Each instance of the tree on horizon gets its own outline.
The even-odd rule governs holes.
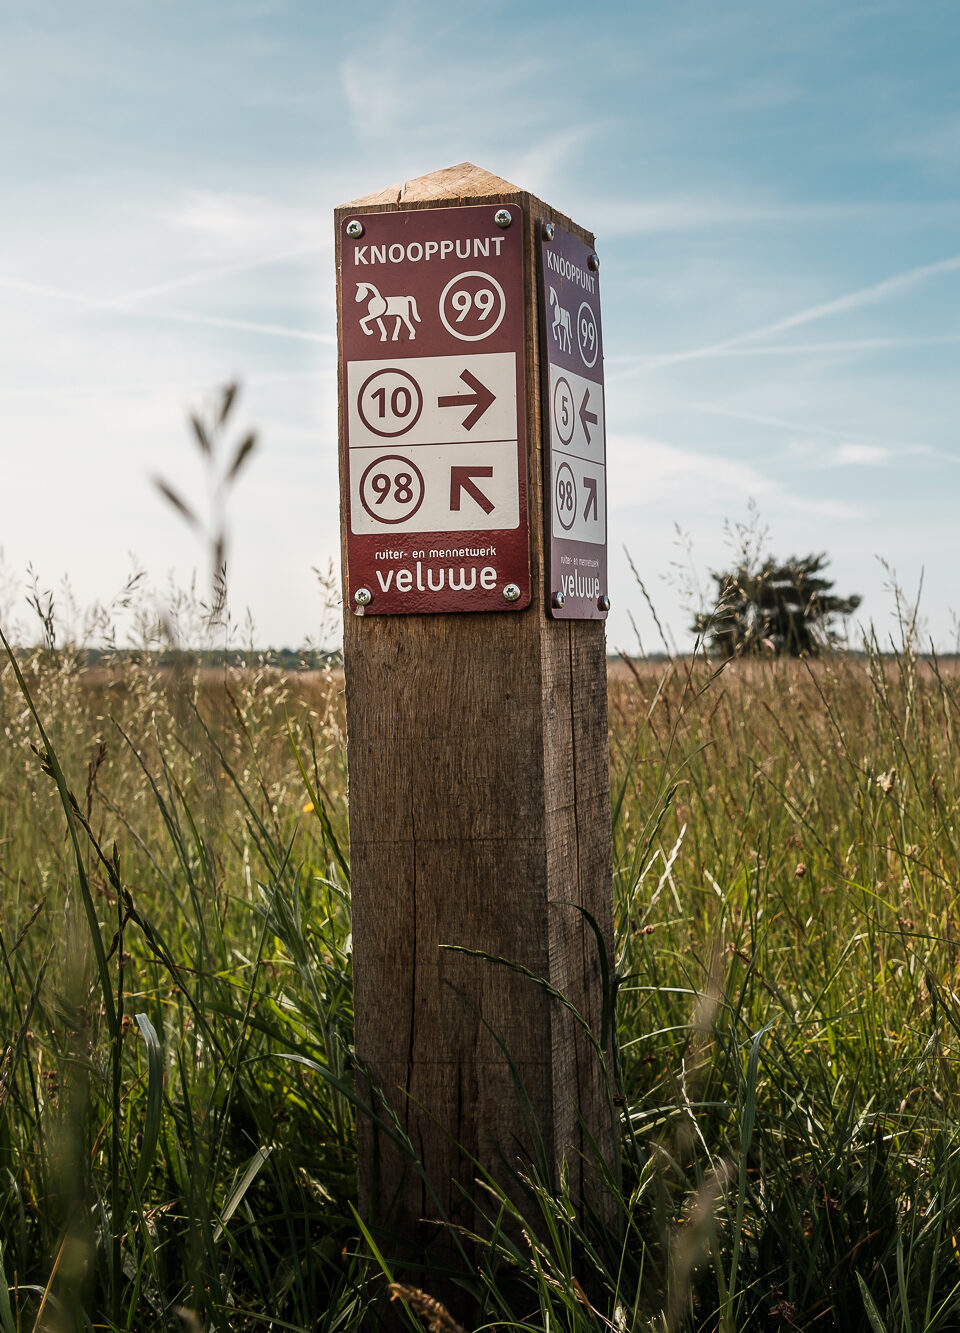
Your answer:
[[[712,610],[697,613],[692,628],[709,650],[722,658],[765,653],[793,656],[817,656],[838,638],[834,623],[852,614],[862,601],[859,595],[840,597],[833,594],[834,582],[823,575],[829,562],[825,552],[779,562],[770,556],[755,566],[745,562],[726,572],[710,571],[717,591]]]

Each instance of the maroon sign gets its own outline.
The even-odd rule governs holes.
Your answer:
[[[540,330],[546,453],[544,481],[550,578],[548,593],[553,618],[605,619],[609,608],[607,576],[606,473],[603,362],[597,256],[586,244],[547,220],[539,223]]]
[[[343,222],[340,283],[343,416],[346,439],[343,474],[349,596],[353,607],[365,615],[522,609],[530,600],[525,418],[522,212],[516,205],[414,210],[367,215]]]

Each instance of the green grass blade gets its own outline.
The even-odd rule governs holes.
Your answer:
[[[273,1150],[272,1146],[261,1146],[255,1151],[230,1193],[220,1214],[220,1219],[213,1233],[214,1243],[218,1243],[223,1236],[226,1225],[232,1217],[252,1184],[268,1160]]]
[[[864,1305],[873,1333],[888,1333],[887,1327],[883,1321],[862,1275],[858,1272],[856,1276],[862,1296]]]
[[[155,1157],[160,1133],[162,1117],[164,1073],[162,1050],[157,1032],[146,1014],[141,1012],[134,1016],[147,1050],[148,1076],[146,1106],[142,1145],[139,1152],[135,1180],[135,1192],[138,1198],[142,1193]]]
[[[4,1333],[18,1333],[12,1309],[6,1275],[2,1240],[0,1243],[0,1330]]]

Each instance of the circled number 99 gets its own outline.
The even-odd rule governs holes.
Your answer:
[[[474,292],[461,288],[453,293],[450,299],[450,303],[457,312],[456,320],[458,324],[464,321],[471,309],[475,309],[479,323],[489,317],[496,301],[494,291],[488,287],[482,287]]]
[[[591,307],[587,302],[583,302],[579,307],[577,329],[579,350],[585,366],[593,367],[597,360],[599,348],[599,337],[596,317]]]
[[[479,271],[465,271],[452,278],[443,289],[439,301],[440,320],[448,332],[461,341],[479,341],[489,337],[500,326],[506,311],[506,297],[500,283],[490,274]]]

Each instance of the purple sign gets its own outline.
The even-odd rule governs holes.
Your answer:
[[[605,619],[608,613],[605,427],[602,344],[597,256],[590,247],[547,219],[539,223],[539,268],[544,417],[546,436],[544,483],[550,572],[549,603],[553,618]]]

